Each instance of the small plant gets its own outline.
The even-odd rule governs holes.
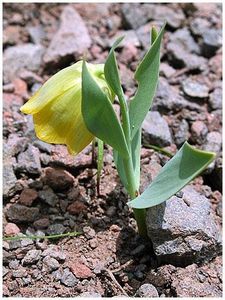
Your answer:
[[[157,205],[168,199],[180,190],[206,168],[215,157],[214,153],[202,151],[194,148],[186,142],[175,155],[161,170],[157,176],[143,193],[139,196],[140,172],[141,128],[145,117],[151,107],[158,80],[160,57],[160,48],[165,24],[158,33],[153,26],[151,33],[151,46],[136,70],[134,77],[138,84],[137,90],[133,98],[126,102],[121,83],[115,53],[116,48],[123,38],[119,38],[114,44],[104,65],[95,65],[87,64],[84,60],[62,70],[48,80],[32,98],[21,108],[22,112],[33,115],[36,133],[39,139],[49,143],[66,144],[70,153],[77,154],[95,138],[96,136],[103,152],[103,142],[109,144],[114,150],[114,160],[119,176],[131,199],[128,204],[133,210],[140,236],[147,236],[145,217],[147,208]],[[119,101],[121,114],[121,121],[117,117],[112,104],[116,96]]]

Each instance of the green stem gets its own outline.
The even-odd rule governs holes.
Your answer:
[[[124,159],[123,162],[128,184],[128,192],[132,200],[133,199],[137,197],[139,192],[138,193],[139,186],[136,186],[136,184],[133,165],[132,158],[131,140],[130,129],[130,123],[128,109],[127,104],[124,97],[123,91],[122,90],[119,96],[118,96],[120,104],[122,119],[122,125],[127,143],[130,154],[128,159]],[[146,210],[144,209],[133,209],[134,215],[137,223],[139,235],[143,237],[147,237],[146,216]]]
[[[30,239],[34,240],[41,239],[56,239],[64,237],[71,237],[76,236],[82,234],[81,232],[67,232],[69,233],[59,234],[44,236],[37,236],[33,235],[21,236],[17,236],[3,237],[3,240],[7,241],[8,240],[15,240]]]

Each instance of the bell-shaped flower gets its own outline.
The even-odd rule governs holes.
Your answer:
[[[82,94],[81,90],[82,82],[82,61],[80,61],[60,71],[53,76],[36,92],[32,98],[21,107],[21,111],[26,114],[31,114],[33,117],[35,131],[38,138],[48,143],[61,144],[66,144],[70,154],[77,154],[81,151],[91,142],[94,137],[88,130],[85,125],[82,115],[81,108],[81,100]],[[104,64],[99,64],[95,65],[91,64],[87,64],[88,70],[99,86],[101,88],[112,102],[115,97],[107,84],[104,77]]]

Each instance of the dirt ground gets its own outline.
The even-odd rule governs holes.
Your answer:
[[[3,236],[24,235],[41,237],[35,239],[3,240],[3,297],[111,297],[118,296],[141,297],[222,297],[222,248],[220,238],[222,223],[222,14],[220,4],[205,3],[185,4],[123,4],[107,3],[92,4],[4,3],[3,8],[3,205]],[[148,143],[153,144],[173,153],[187,140],[198,148],[217,152],[216,159],[205,172],[189,185],[191,197],[202,199],[200,210],[211,216],[206,229],[217,233],[210,234],[203,228],[192,229],[191,224],[185,224],[195,245],[187,249],[183,231],[177,236],[173,231],[179,222],[169,229],[160,228],[157,234],[157,246],[154,239],[143,240],[138,236],[135,220],[131,209],[126,205],[128,198],[115,169],[111,147],[105,146],[104,167],[101,177],[100,194],[96,191],[96,161],[92,159],[90,145],[76,157],[69,155],[64,145],[49,145],[38,140],[35,134],[31,116],[24,116],[19,109],[46,80],[62,68],[68,66],[86,55],[88,61],[95,63],[104,62],[115,38],[121,35],[126,35],[125,41],[118,50],[118,58],[123,87],[127,96],[133,95],[136,89],[133,74],[139,61],[149,47],[149,29],[154,23],[159,29],[166,19],[167,23],[162,45],[159,83],[150,117],[159,125],[156,129],[150,120],[143,129],[143,146],[141,154],[141,191],[146,187],[169,158],[165,155],[147,147]],[[82,234],[54,239],[42,239],[43,235],[64,234],[77,231]],[[172,255],[170,247],[160,248],[169,231],[171,241],[175,237]],[[191,220],[196,212],[190,212],[186,219]],[[178,245],[179,237],[183,238],[182,243]]]

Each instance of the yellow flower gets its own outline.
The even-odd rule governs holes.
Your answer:
[[[82,61],[80,61],[60,71],[48,80],[34,95],[30,100],[21,107],[22,113],[34,115],[33,116],[35,131],[38,138],[48,143],[61,144],[66,144],[69,152],[72,154],[76,154],[83,150],[92,140],[94,137],[87,129],[83,120],[81,109],[81,97],[82,65]],[[91,64],[87,64],[88,70],[100,87],[107,95],[112,102],[114,97],[114,96],[106,82],[104,76],[104,65],[102,64],[95,65]]]

